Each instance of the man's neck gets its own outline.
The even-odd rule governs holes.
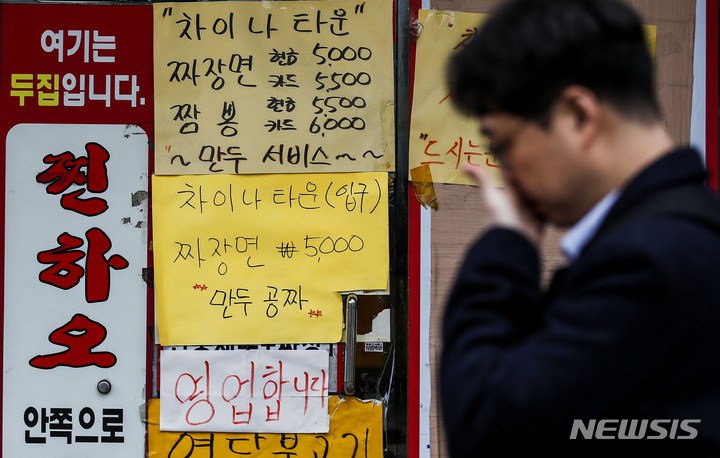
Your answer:
[[[631,121],[617,116],[597,144],[602,149],[597,156],[601,162],[603,182],[598,196],[598,200],[613,190],[622,188],[639,173],[652,163],[672,150],[675,146],[673,141],[661,122],[646,124]]]
[[[591,173],[586,175],[586,181],[573,223],[577,222],[608,194],[616,190],[620,190],[640,172],[674,148],[674,143],[661,122],[643,123],[627,119],[611,109],[605,108],[598,130],[587,152]]]

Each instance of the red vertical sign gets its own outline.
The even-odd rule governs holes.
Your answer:
[[[4,225],[0,262],[4,273],[2,329],[5,344],[3,386],[3,421],[2,448],[4,456],[143,456],[145,427],[138,413],[145,389],[147,292],[141,277],[147,262],[148,221],[146,207],[153,126],[152,5],[1,4],[0,9],[0,137]]]

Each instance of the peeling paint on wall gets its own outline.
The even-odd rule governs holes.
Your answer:
[[[357,342],[390,342],[390,309],[385,309],[378,313],[372,320],[372,328],[371,332],[357,336]]]
[[[146,200],[148,199],[148,192],[144,190],[139,190],[132,194],[131,198],[132,206],[136,207],[140,205]]]

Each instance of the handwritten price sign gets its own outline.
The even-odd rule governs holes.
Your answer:
[[[185,3],[163,3],[154,5],[156,152],[155,172],[159,174],[223,173],[227,174],[348,171],[394,171],[392,19],[392,0],[370,1],[314,1]]]
[[[387,174],[378,172],[341,174],[221,175],[154,176],[153,183],[155,278],[160,336],[163,345],[292,343],[303,342],[333,343],[340,340],[342,321],[342,305],[338,292],[357,290],[382,290],[387,287],[388,265],[388,227]]]

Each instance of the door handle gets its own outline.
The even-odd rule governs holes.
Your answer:
[[[351,294],[347,296],[345,305],[346,313],[346,340],[344,348],[344,361],[343,390],[346,395],[353,395],[355,391],[355,379],[357,330],[357,295]]]

